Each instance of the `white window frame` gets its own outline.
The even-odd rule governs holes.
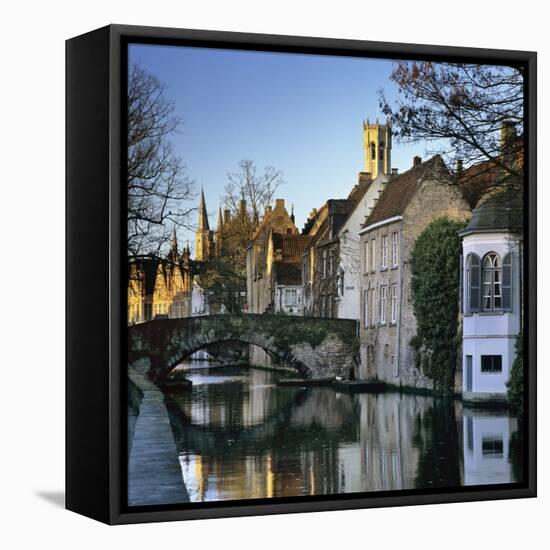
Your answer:
[[[364,243],[364,273],[368,273],[369,271],[369,252],[370,242],[367,238]]]
[[[365,290],[363,294],[364,294],[364,328],[368,328],[369,326],[369,290]]]
[[[385,325],[387,322],[387,289],[388,289],[387,285],[382,285],[380,288],[380,301],[379,305],[380,311],[380,315],[379,317],[381,325]]]
[[[375,324],[376,308],[376,293],[374,288],[370,289],[371,295],[371,301],[370,299],[371,305],[371,306],[370,326],[374,326]]]
[[[489,252],[482,258],[481,265],[481,287],[482,311],[502,311],[502,264],[500,256],[494,252]],[[499,305],[496,304],[499,299]],[[489,303],[486,303],[487,299]]]
[[[297,307],[298,303],[297,296],[297,289],[286,288],[285,291],[284,299],[286,308],[287,307]]]
[[[371,240],[371,252],[370,256],[371,264],[370,268],[371,272],[374,272],[376,268],[375,264],[376,256],[376,239],[374,238],[372,239]]]
[[[392,266],[397,268],[399,259],[398,254],[398,233],[393,231],[392,236]]]
[[[388,258],[387,235],[383,235],[382,237],[381,248],[381,268],[383,269],[387,269],[388,265]]]
[[[390,295],[391,303],[391,323],[394,324],[397,322],[397,284],[392,284],[391,287]]]

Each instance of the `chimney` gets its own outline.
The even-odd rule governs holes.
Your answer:
[[[457,159],[456,164],[456,176],[459,177],[462,175],[463,169],[463,160],[461,159]]]
[[[393,176],[397,176],[398,174],[398,168],[392,168],[391,171],[391,175]]]
[[[360,185],[370,180],[371,178],[371,174],[367,172],[359,172],[358,175],[358,184]]]
[[[285,200],[283,199],[276,199],[275,204],[276,202],[275,207],[277,209],[284,209],[285,205]]]
[[[239,212],[241,216],[244,216],[246,212],[246,200],[242,199],[239,202]]]
[[[413,167],[419,166],[422,162],[422,161],[421,157],[417,156],[416,155],[413,159]]]
[[[516,150],[517,148],[517,132],[514,124],[509,121],[504,121],[501,130],[501,154],[505,163],[514,164]]]

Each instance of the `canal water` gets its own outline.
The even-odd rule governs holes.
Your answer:
[[[193,384],[191,389],[171,390],[166,393],[166,402],[182,474],[189,500],[193,502],[357,492],[520,482],[522,474],[520,440],[517,419],[504,411],[482,411],[463,407],[460,401],[392,392],[373,394],[340,393],[329,387],[306,388],[277,386],[275,372],[251,368],[213,367],[190,363],[182,366]]]

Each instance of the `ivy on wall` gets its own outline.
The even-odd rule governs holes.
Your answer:
[[[509,381],[507,383],[507,397],[511,407],[514,412],[519,415],[523,414],[524,383],[523,348],[523,334],[519,334],[516,340],[516,355],[511,369]]]
[[[444,218],[440,218],[433,221],[416,240],[412,255],[412,298],[417,324],[417,335],[410,344],[415,348],[417,367],[434,382],[434,389],[447,393],[453,391],[455,372],[460,345],[458,330],[459,298],[459,272],[461,240],[457,232],[464,227],[463,223]]]

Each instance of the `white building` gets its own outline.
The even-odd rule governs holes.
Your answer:
[[[471,410],[465,409],[463,415],[464,485],[479,485],[505,483],[510,483],[521,480],[514,479],[513,467],[510,458],[510,440],[518,428],[517,419],[510,417],[506,414],[495,415],[494,411],[488,414],[478,410]]]
[[[191,316],[197,316],[208,315],[210,312],[208,302],[203,289],[197,282],[198,281],[193,281],[192,291],[191,306]]]
[[[463,242],[463,266],[462,275],[463,285],[462,302],[464,315],[463,322],[463,398],[468,401],[505,400],[506,386],[515,355],[516,338],[521,330],[521,315],[522,247],[518,231],[521,226],[522,208],[517,196],[509,192],[499,192],[483,201],[475,210],[468,226],[460,232]]]
[[[381,172],[377,178],[367,183],[364,190],[358,188],[362,195],[338,232],[339,244],[339,261],[337,277],[337,318],[360,320],[361,292],[360,288],[361,282],[361,254],[359,233],[366,219],[375,205],[388,179],[388,174]]]

